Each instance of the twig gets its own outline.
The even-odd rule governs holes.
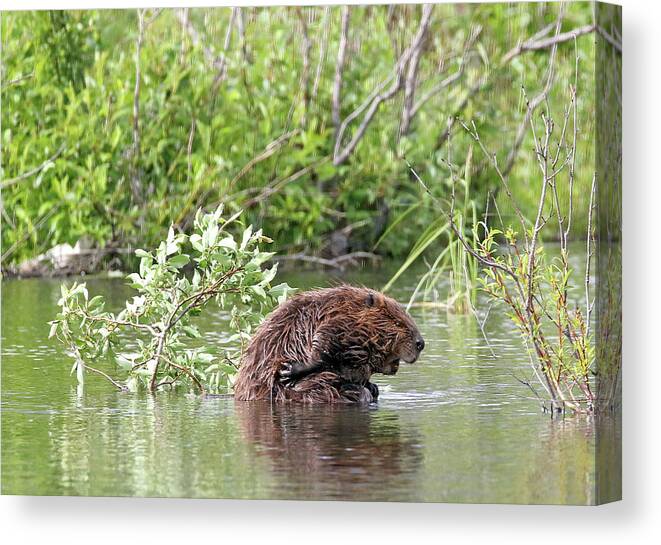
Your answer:
[[[610,44],[620,53],[622,53],[622,43],[612,36],[600,25],[596,25],[595,27],[598,33]]]
[[[344,67],[346,56],[346,52],[348,40],[348,33],[350,13],[350,7],[346,5],[342,7],[340,36],[338,50],[332,95],[332,118],[335,129],[335,138],[337,139],[339,133],[341,120],[340,105],[340,101]]]
[[[539,200],[537,213],[535,222],[528,251],[528,258],[527,279],[528,283],[527,300],[527,308],[532,312],[533,296],[533,273],[535,265],[536,249],[536,245],[539,234],[543,226],[542,219],[543,210],[545,202],[547,188],[549,184],[550,179],[548,175],[548,161],[549,143],[552,132],[552,122],[544,117],[545,131],[544,144],[542,149],[538,148],[537,139],[535,139],[537,154],[540,159],[543,177],[542,182],[542,190]]]
[[[117,388],[121,391],[126,391],[127,387],[119,383],[113,379],[108,375],[102,371],[101,371],[86,364],[83,364],[85,369],[93,372],[105,378]],[[78,364],[82,361],[81,359]]]
[[[580,27],[562,35],[558,32],[556,36],[562,36],[562,40],[556,40],[555,37],[540,42],[540,39],[548,34],[553,28],[557,28],[557,21],[544,27],[524,43],[529,45],[534,44],[534,50],[540,50],[544,48],[555,47],[559,44],[589,33],[590,32],[586,32],[586,27]],[[487,88],[491,77],[485,76],[482,80],[472,87],[450,117],[453,124],[455,118],[459,117],[461,113],[466,107],[471,98],[481,91]],[[523,43],[511,50],[501,58],[498,69],[502,69],[512,60],[527,50]],[[437,150],[441,148],[449,136],[449,132],[446,129],[438,138],[435,148]],[[506,168],[502,171],[508,175],[511,167],[509,160],[506,163]],[[613,38],[608,36],[616,42],[613,45],[621,51],[621,47]],[[524,131],[528,121],[522,123]],[[495,69],[492,74],[496,72]]]
[[[237,32],[238,32],[241,51],[244,65],[249,64],[249,60],[245,35],[245,28],[243,10],[240,6],[237,10],[236,25],[237,23]]]
[[[516,284],[519,285],[518,279],[514,273],[505,267],[494,261],[490,260],[485,257],[480,255],[471,247],[457,228],[452,216],[455,205],[451,204],[451,210],[448,214],[450,227],[468,252],[483,265],[492,268],[499,270],[512,277]],[[440,207],[444,206],[433,194],[417,173],[413,168],[408,161],[406,161],[408,168],[436,204]],[[454,182],[454,173],[452,173],[453,180]]]
[[[471,123],[472,129],[467,126],[463,121],[459,120],[460,124],[464,127],[476,142],[485,156],[492,164],[516,214],[520,224],[526,244],[528,243],[527,227],[525,219],[518,205],[515,201],[505,174],[501,171],[496,154],[491,152],[487,149],[479,135],[474,122]]]
[[[313,256],[301,253],[297,254],[285,255],[273,257],[275,261],[299,261],[312,263],[342,270],[344,269],[344,263],[348,262],[352,262],[358,259],[368,259],[377,260],[381,257],[370,252],[357,251],[359,252],[353,252],[330,259]]]
[[[12,185],[28,178],[40,172],[49,165],[53,163],[63,152],[67,148],[63,143],[54,154],[38,166],[24,173],[12,178],[0,181],[0,190],[3,190]]]
[[[136,43],[135,66],[135,79],[133,105],[133,153],[132,162],[131,185],[132,195],[135,203],[141,204],[142,199],[138,167],[140,156],[140,128],[139,124],[140,104],[140,96],[141,74],[140,59],[141,49],[144,37],[145,22],[144,21],[144,10],[138,8],[137,12],[138,22],[138,35]]]
[[[233,26],[236,18],[239,13],[241,8],[232,8],[223,46],[223,50],[217,57],[210,48],[205,45],[199,33],[189,20],[189,13],[188,8],[177,9],[177,16],[182,26],[188,34],[192,42],[195,47],[200,47],[206,60],[217,72],[213,84],[213,92],[216,93],[220,85],[226,76],[226,66],[227,52],[229,48]]]
[[[196,126],[196,121],[194,116],[191,121],[191,125],[189,133],[187,148],[187,182],[189,185],[191,181],[192,165],[192,148],[195,134]]]
[[[459,118],[461,113],[466,107],[471,98],[486,87],[488,82],[488,77],[483,77],[468,90],[461,101],[454,110],[453,113],[448,116],[445,130],[441,133],[436,142],[434,151],[440,150],[448,140],[455,123]]]
[[[412,111],[414,105],[415,93],[417,85],[419,64],[422,53],[423,40],[421,40],[416,45],[411,55],[408,65],[407,75],[404,84],[404,97],[400,125],[398,133],[398,142],[400,137],[408,133],[413,115]]]
[[[26,74],[18,77],[5,83],[1,88],[5,89],[14,85],[18,85],[24,81],[32,78],[34,74],[34,72],[30,72],[29,74]]]
[[[12,255],[21,244],[26,240],[36,231],[60,208],[62,203],[58,203],[46,213],[34,224],[32,228],[27,231],[21,238],[12,244],[5,252],[0,258],[0,263],[4,263],[8,257]]]
[[[248,200],[243,204],[243,208],[246,209],[251,207],[268,198],[275,193],[279,191],[288,184],[300,178],[329,160],[327,157],[297,171],[285,178],[275,180],[261,190],[261,192],[256,196]]]
[[[324,12],[323,23],[324,27],[323,34],[320,44],[319,51],[319,57],[316,70],[310,99],[313,103],[316,99],[323,69],[323,66],[325,62],[329,39],[330,17],[330,7],[325,7]]]
[[[480,25],[472,29],[464,45],[463,51],[459,67],[453,74],[445,78],[422,95],[420,99],[411,107],[410,116],[413,119],[420,109],[425,104],[434,96],[461,78],[465,70],[470,51],[481,32],[482,28]]]
[[[206,390],[197,377],[188,369],[180,365],[175,363],[165,356],[161,354],[160,357],[162,359],[169,365],[177,369],[188,376],[193,381],[200,392],[203,396],[206,395]]]
[[[294,136],[298,135],[302,131],[297,128],[283,134],[268,144],[261,153],[249,160],[232,179],[229,184],[229,188],[233,186],[258,163],[270,157]]]
[[[177,16],[182,26],[188,34],[194,46],[200,47],[208,63],[212,65],[214,68],[218,68],[218,60],[211,50],[205,46],[199,34],[189,19],[189,9],[187,8],[177,10]]]
[[[94,322],[101,322],[119,326],[132,327],[130,328],[141,329],[147,331],[153,336],[159,336],[161,333],[152,326],[138,322],[133,322],[100,316],[94,316],[80,309],[81,313],[87,321]]]
[[[565,231],[565,239],[568,240],[571,228],[573,215],[573,196],[577,145],[578,123],[578,80],[579,62],[578,45],[575,40],[575,62],[574,85],[572,91],[573,113],[573,120],[572,159],[569,168],[569,206],[567,224]]]
[[[523,142],[527,128],[533,114],[539,105],[545,101],[551,88],[555,74],[555,65],[558,41],[551,39],[546,41],[548,47],[552,47],[550,57],[545,85],[541,92],[526,104],[526,112],[523,119],[519,125],[513,146],[508,154],[503,172],[503,176],[508,176],[513,166],[518,152]],[[564,4],[561,4],[560,13],[556,22],[555,33],[556,39],[560,34],[561,23],[564,17]]]
[[[512,372],[511,373],[512,377],[516,380],[530,389],[539,401],[543,403],[544,400],[541,397],[533,387],[531,383],[529,381],[521,379],[518,377]]]
[[[593,175],[589,205],[586,248],[586,262],[585,285],[586,309],[586,338],[589,337],[591,316],[593,305],[590,300],[590,293],[589,289],[590,285],[591,260],[592,254],[591,244],[592,240],[592,221],[594,206],[594,200],[596,189],[596,171]]]
[[[299,134],[301,130],[299,128],[286,132],[267,145],[262,152],[248,161],[230,181],[227,188],[231,188],[251,170],[254,166],[270,157],[274,154],[286,143],[293,137]],[[181,224],[188,217],[188,213],[194,200],[198,203],[197,208],[202,203],[206,202],[214,188],[209,188],[201,194],[191,194],[191,195],[174,223]]]

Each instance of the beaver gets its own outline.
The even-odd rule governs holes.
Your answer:
[[[323,403],[342,402],[370,403],[378,398],[378,387],[369,381],[373,373],[392,375],[397,372],[401,360],[410,363],[416,362],[425,343],[413,320],[396,301],[372,289],[342,285],[336,287],[313,290],[295,295],[272,312],[256,331],[242,357],[235,388],[235,398],[239,400],[271,399],[278,401],[294,401]]]

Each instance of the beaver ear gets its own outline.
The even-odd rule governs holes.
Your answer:
[[[374,294],[371,292],[369,292],[366,298],[365,302],[368,307],[372,307],[376,304],[376,300]]]

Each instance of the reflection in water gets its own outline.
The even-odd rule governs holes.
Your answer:
[[[397,493],[397,499],[404,500],[414,491],[418,472],[422,459],[420,439],[415,430],[402,431],[398,414],[392,411],[379,411],[364,407],[331,405],[327,406],[275,405],[268,402],[236,402],[235,406],[243,437],[251,443],[258,455],[269,459],[271,472],[276,476],[282,497],[297,498],[302,483],[309,487],[306,497],[320,499],[387,500]]]

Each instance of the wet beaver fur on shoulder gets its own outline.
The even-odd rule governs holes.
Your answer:
[[[265,399],[314,403],[350,402],[369,403],[378,397],[378,387],[368,381],[373,373],[396,374],[401,360],[410,363],[415,362],[424,347],[424,342],[413,320],[396,301],[374,290],[343,285],[338,287],[314,290],[298,294],[278,307],[256,331],[242,359],[235,387],[235,399],[240,400],[254,400]]]

